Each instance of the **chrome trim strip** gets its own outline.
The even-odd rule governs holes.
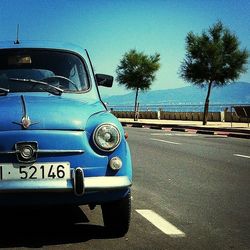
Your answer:
[[[0,181],[0,193],[7,192],[25,192],[23,191],[36,192],[42,191],[45,192],[73,192],[74,186],[73,179],[67,180],[63,180],[59,179],[57,180],[28,180]],[[107,176],[103,177],[85,177],[84,180],[85,191],[104,191],[127,188],[131,186],[132,184],[128,177],[124,176]]]
[[[42,153],[49,154],[47,153],[58,154],[63,154],[65,153],[70,154],[68,153],[77,154],[82,154],[86,151],[82,150],[42,150],[38,149],[37,151],[38,155],[39,153],[44,154]]]
[[[3,154],[16,154],[18,152],[14,151],[0,151],[0,155]]]
[[[39,154],[82,154],[86,151],[82,150],[41,150],[37,149],[39,150],[35,151],[36,152]],[[15,150],[17,151],[0,151],[0,154],[14,154],[19,153],[19,150]]]
[[[21,98],[23,110],[23,117],[28,117],[28,115],[26,105],[25,98],[22,94],[21,97]]]
[[[30,118],[29,118],[27,109],[26,104],[25,98],[22,94],[21,97],[22,107],[23,115],[21,119],[21,122],[17,122],[13,121],[13,123],[18,125],[22,126],[23,129],[27,129],[31,126],[40,123],[38,122],[31,122]]]

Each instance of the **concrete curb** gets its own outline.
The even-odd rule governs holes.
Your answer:
[[[157,124],[153,124],[134,122],[121,122],[123,126],[130,127],[141,128],[145,128],[159,130],[171,131],[182,132],[192,133],[199,134],[216,135],[228,137],[239,138],[250,139],[250,133],[246,133],[249,131],[245,131],[240,129],[222,128],[224,129],[216,128],[202,128],[194,126],[176,125]]]

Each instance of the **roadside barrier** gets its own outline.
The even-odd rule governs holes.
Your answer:
[[[176,112],[156,111],[143,111],[139,112],[139,119],[151,119],[172,120],[181,120],[198,121],[202,121],[203,119],[203,112]],[[208,117],[208,121],[212,121],[239,122],[248,122],[248,118],[240,116],[238,116],[236,112],[209,112]],[[134,112],[132,111],[111,111],[116,117],[121,118],[129,118],[133,119],[134,117]]]

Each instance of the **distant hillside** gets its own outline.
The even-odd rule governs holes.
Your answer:
[[[139,92],[139,101],[141,105],[148,104],[203,104],[206,96],[207,91],[206,87],[202,89],[194,86],[189,86],[175,89],[157,90],[145,92]],[[250,104],[250,83],[242,82],[237,82],[224,87],[218,88],[213,88],[211,92],[210,103],[213,104],[241,104],[239,103]],[[104,98],[104,101],[111,105],[134,105],[135,92],[130,93],[125,95],[120,95],[112,96]]]

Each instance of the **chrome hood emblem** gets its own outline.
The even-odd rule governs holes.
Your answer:
[[[25,129],[29,128],[30,126],[38,123],[39,122],[34,122],[32,123],[27,113],[27,111],[25,99],[23,95],[21,95],[22,104],[23,112],[23,116],[21,120],[21,122],[12,122],[19,125],[20,125]]]
[[[24,116],[21,121],[21,123],[24,129],[30,128],[28,127],[31,125],[32,125],[30,118],[28,116]]]

